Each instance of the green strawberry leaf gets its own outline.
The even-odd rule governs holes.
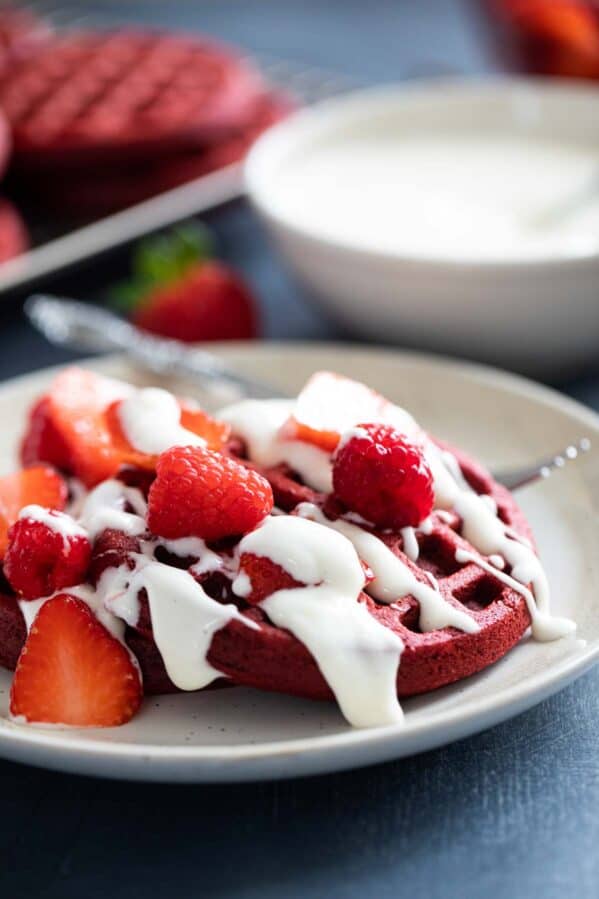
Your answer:
[[[168,232],[140,241],[135,248],[132,255],[131,266],[132,278],[128,281],[115,285],[110,292],[111,305],[118,311],[125,315],[130,315],[154,289],[178,280],[191,268],[210,258],[213,253],[213,240],[207,228],[198,222],[186,222]]]
[[[141,241],[135,250],[132,261],[132,270],[135,278],[160,284],[174,280],[182,275],[192,266],[209,258],[212,252],[212,240],[207,229],[194,223],[187,223],[179,226],[168,233]]]
[[[124,315],[129,316],[139,304],[145,291],[144,285],[134,281],[129,282],[124,282],[114,285],[110,290],[109,298],[112,308]]]

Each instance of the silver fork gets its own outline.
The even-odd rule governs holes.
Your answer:
[[[553,471],[563,469],[567,463],[577,459],[580,455],[589,451],[592,443],[588,437],[582,437],[575,443],[569,445],[562,451],[530,465],[502,472],[494,473],[494,478],[505,487],[512,491],[516,490],[538,480],[548,478]]]
[[[86,352],[104,352],[117,350],[124,353],[144,368],[157,374],[189,378],[204,387],[222,385],[233,389],[238,396],[258,398],[283,397],[284,392],[270,384],[234,371],[215,355],[179,342],[147,334],[105,309],[80,302],[40,294],[30,297],[25,304],[25,311],[32,324],[52,343]],[[544,479],[590,449],[591,443],[587,437],[583,437],[560,452],[524,467],[494,474],[495,479],[510,490],[515,490],[540,479]]]

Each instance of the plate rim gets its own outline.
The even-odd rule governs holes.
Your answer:
[[[256,763],[292,757],[301,759],[299,774],[315,773],[376,763],[432,748],[490,727],[518,714],[538,703],[586,672],[599,658],[599,641],[589,644],[574,656],[564,658],[513,687],[502,689],[491,698],[482,695],[461,711],[459,705],[438,713],[432,721],[425,718],[411,725],[409,731],[402,725],[370,729],[350,729],[334,734],[239,745],[183,746],[128,742],[111,743],[55,728],[24,728],[5,720],[0,731],[0,756],[19,761],[12,750],[29,747],[35,756],[44,751],[44,759],[19,759],[43,766],[127,779],[149,780],[164,777],[169,780],[220,781],[268,778],[269,773],[255,767],[247,774],[234,765],[241,762]],[[270,341],[260,344],[248,341],[198,345],[222,355],[245,355],[250,364],[253,354],[289,352],[297,355],[327,353],[331,355],[354,353],[379,360],[383,355],[389,363],[400,359],[442,371],[448,369],[510,392],[517,392],[542,405],[570,415],[599,434],[599,415],[585,405],[550,388],[518,375],[489,366],[441,355],[343,342],[311,341]],[[0,385],[0,395],[20,388],[73,364],[103,370],[128,362],[121,353],[102,357],[82,358],[8,379]],[[271,777],[293,776],[299,772],[272,771]],[[360,748],[365,758],[351,758],[352,750]],[[166,769],[173,763],[184,766],[174,774]],[[112,764],[119,760],[125,763],[123,771],[114,770]],[[130,769],[130,761],[143,762],[138,772]],[[431,738],[419,750],[418,745],[428,734]],[[370,756],[368,751],[374,746],[377,751]],[[330,760],[329,753],[341,753]]]

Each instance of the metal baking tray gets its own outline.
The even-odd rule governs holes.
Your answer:
[[[243,195],[243,163],[237,163],[191,181],[117,213],[92,221],[72,225],[41,214],[39,208],[29,210],[18,204],[30,233],[32,245],[30,250],[0,265],[0,295],[23,288],[33,287],[48,276],[65,270],[192,215],[202,213]],[[335,73],[285,60],[251,57],[273,88],[287,92],[302,106],[345,93],[355,87],[348,79]]]

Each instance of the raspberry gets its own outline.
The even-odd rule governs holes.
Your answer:
[[[65,507],[68,496],[68,490],[66,482],[54,469],[47,465],[38,465],[12,473],[0,478],[0,558],[4,558],[8,542],[8,530],[18,519],[21,511],[24,507],[34,504],[46,509],[61,510]]]
[[[260,474],[244,467],[232,459],[206,449],[189,447],[171,447],[159,457],[157,464],[157,477],[149,491],[148,525],[154,534],[170,539],[196,535],[210,542],[231,536],[239,536],[252,530],[269,514],[273,506],[273,497],[270,485]]]
[[[85,533],[77,527],[70,517],[60,512],[43,510],[46,516],[56,519],[57,525],[56,529],[43,521],[27,516],[20,518],[9,530],[9,544],[4,563],[4,572],[12,587],[26,599],[35,599],[50,595],[63,588],[79,584],[85,579],[91,553],[91,545]],[[60,524],[68,526],[69,532],[60,533]]]
[[[420,448],[411,442],[399,431],[389,425],[377,424],[364,424],[351,431],[348,439],[342,441],[334,458],[333,475],[334,493],[345,505],[378,527],[398,530],[407,526],[416,526],[429,515],[433,507],[434,498],[432,474]]]
[[[80,535],[74,521],[62,512],[44,510],[45,515],[56,519],[57,525],[56,529],[35,518],[26,516],[17,520],[8,533],[8,548],[4,562],[4,572],[12,588],[22,595],[24,599],[38,599],[42,596],[49,596],[64,587],[71,587],[84,581],[91,553],[91,544],[82,530]],[[65,523],[73,533],[61,533],[57,528]]]

